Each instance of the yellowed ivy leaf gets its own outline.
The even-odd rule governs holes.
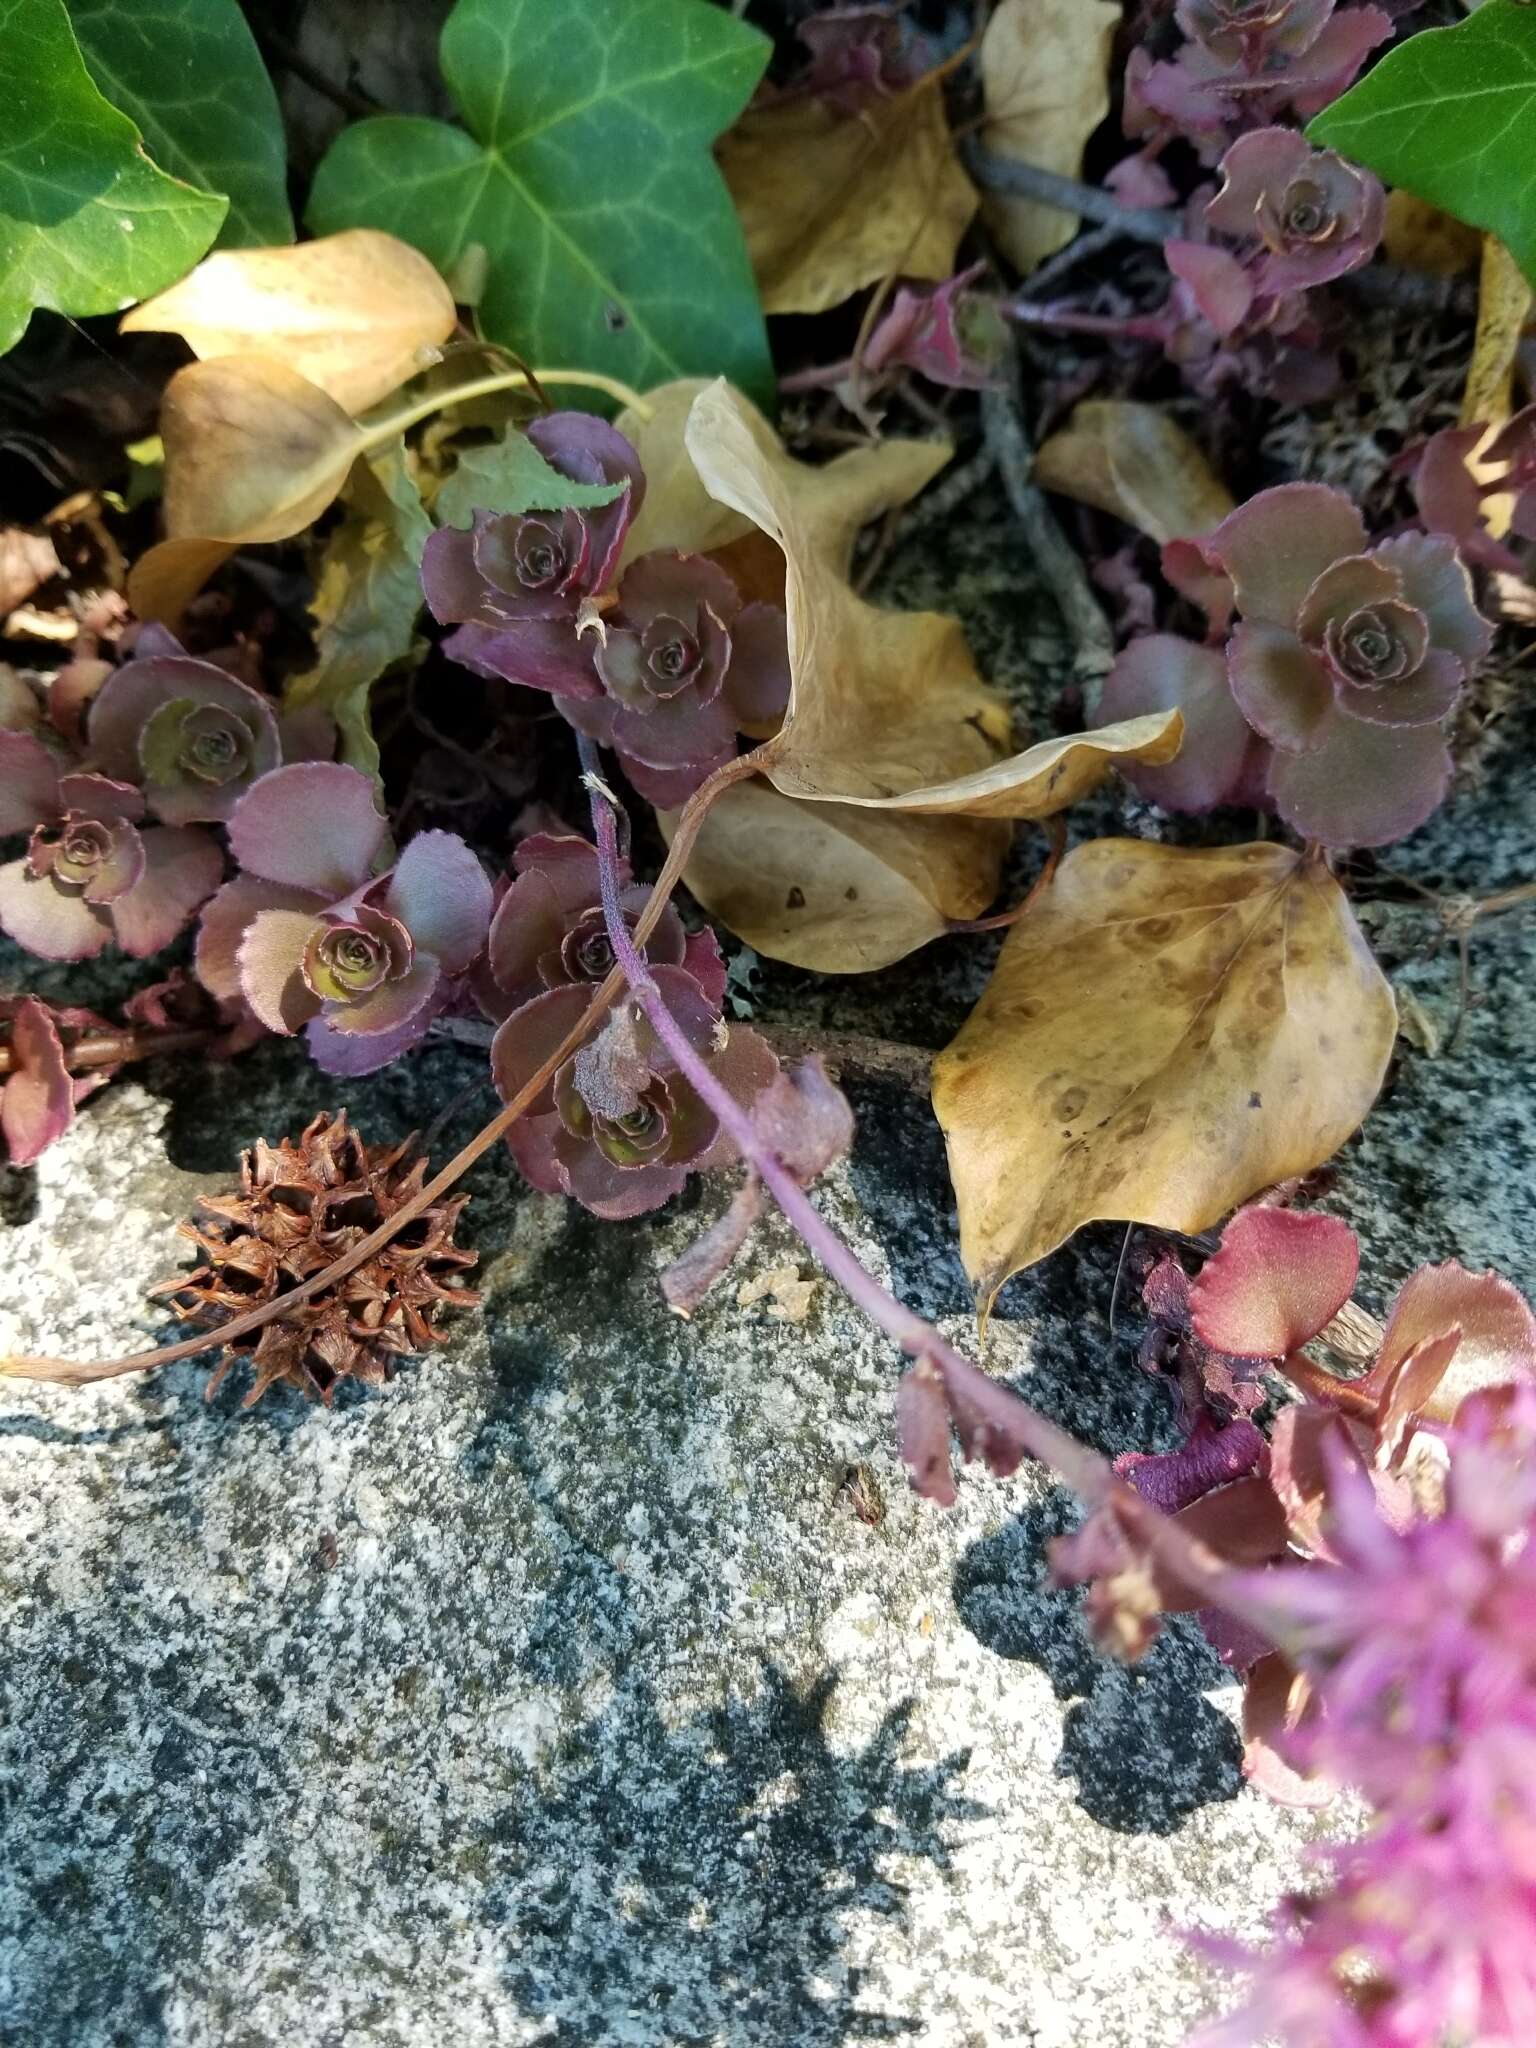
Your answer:
[[[1483,240],[1477,325],[1460,416],[1463,427],[1486,423],[1489,430],[1468,460],[1468,467],[1480,483],[1499,473],[1498,466],[1480,461],[1480,450],[1488,445],[1511,416],[1516,355],[1532,308],[1533,290],[1512,256],[1497,238],[1488,234]],[[1508,533],[1516,502],[1514,493],[1498,493],[1483,501],[1483,517],[1496,540]]]
[[[869,972],[888,965],[945,932],[948,919],[979,916],[991,900],[1011,833],[1005,823],[986,819],[909,817],[841,804],[805,804],[759,780],[727,790],[709,810],[685,872],[690,890],[707,911],[764,956],[823,973]],[[664,815],[660,822],[669,839],[673,820]]]
[[[675,380],[644,395],[648,418],[629,408],[615,422],[636,448],[646,479],[646,497],[626,539],[625,560],[658,547],[705,553],[730,545],[758,531],[751,517],[712,496],[695,465],[685,437],[694,401],[717,386],[714,379]],[[889,509],[906,503],[928,484],[950,460],[954,449],[948,440],[892,439],[850,450],[821,465],[794,464],[797,501],[805,526],[846,571],[859,530]],[[728,384],[720,386],[756,433],[773,442],[772,430],[752,402]]]
[[[763,753],[765,785],[732,791],[712,811],[685,873],[690,886],[713,913],[761,952],[826,972],[860,971],[886,964],[984,909],[995,895],[1012,819],[1045,817],[1088,791],[1117,756],[1163,761],[1175,754],[1183,728],[1169,713],[1010,754],[1008,709],[977,673],[958,620],[941,614],[895,612],[865,603],[847,582],[855,535],[873,512],[906,496],[931,474],[941,453],[921,444],[885,444],[817,469],[790,458],[760,414],[721,381],[694,399],[686,432],[687,451],[705,488],[781,551],[792,691],[784,724]]]
[[[311,611],[315,619],[316,665],[288,683],[284,702],[291,710],[319,704],[335,718],[342,736],[342,759],[368,773],[378,773],[378,753],[367,714],[370,688],[387,667],[409,654],[422,601],[419,564],[431,526],[408,466],[403,441],[398,441],[354,466],[344,492],[348,515],[328,538],[319,562]]]
[[[1130,840],[1097,840],[1072,851],[1031,913],[1011,930],[986,994],[934,1068],[934,1104],[946,1137],[960,1212],[962,1256],[984,1308],[1009,1276],[1045,1256],[1089,1220],[1128,1220],[1188,1232],[1201,1231],[1269,1184],[1316,1168],[1360,1125],[1381,1085],[1396,1031],[1394,1000],[1338,885],[1323,867],[1278,844],[1195,851]]]
[[[740,216],[765,309],[771,313],[824,311],[890,274],[939,280],[953,272],[957,247],[977,208],[977,194],[956,158],[939,77],[933,74],[902,95],[877,101],[856,115],[845,114],[815,97],[789,97],[747,113],[719,143],[718,159]]]
[[[1474,229],[1400,187],[1387,193],[1382,251],[1391,262],[1434,275],[1454,277],[1476,268],[1480,261],[1482,237]]]
[[[958,619],[943,614],[900,612],[871,605],[853,592],[846,575],[857,518],[828,499],[813,470],[791,458],[759,416],[721,381],[702,393],[692,407],[686,439],[697,470],[714,496],[747,516],[784,551],[791,692],[786,719],[765,760],[765,771],[779,790],[794,797],[916,813],[1041,818],[1075,800],[1106,773],[1114,755],[1165,761],[1176,753],[1182,726],[1171,713],[1064,742],[1052,741],[1009,757],[1010,719],[1003,701],[978,675]]]
[[[1162,407],[1126,400],[1086,400],[1075,407],[1066,424],[1042,444],[1035,458],[1033,478],[1044,488],[1111,513],[1161,544],[1175,538],[1205,534],[1232,510],[1235,502],[1194,442]]]
[[[286,539],[310,524],[333,501],[363,444],[363,433],[334,399],[284,364],[259,356],[234,356],[188,365],[173,377],[163,397],[161,427],[165,448],[164,512],[167,536],[242,544]]]
[[[140,619],[174,626],[189,602],[235,550],[235,543],[194,537],[164,540],[147,550],[128,572],[126,593],[131,610]]]
[[[983,34],[979,59],[987,118],[983,139],[989,150],[1066,176],[1080,175],[1084,145],[1109,112],[1108,70],[1113,37],[1123,15],[1118,0],[1001,0]],[[985,215],[1001,247],[1021,272],[1028,272],[1072,239],[1080,223],[1077,216],[1033,200],[994,195],[986,200]]]
[[[395,237],[369,229],[355,229],[292,246],[221,251],[200,262],[182,281],[131,310],[120,323],[122,330],[178,332],[201,360],[250,355],[273,357],[324,391],[347,412],[356,414],[379,402],[433,361],[457,322],[449,288],[426,258]]]

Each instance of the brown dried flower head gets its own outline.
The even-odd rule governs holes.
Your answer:
[[[344,1112],[317,1115],[297,1141],[259,1142],[242,1156],[239,1191],[199,1202],[197,1219],[178,1226],[199,1247],[203,1263],[153,1289],[185,1321],[210,1329],[292,1291],[343,1255],[414,1196],[427,1176],[427,1161],[414,1155],[414,1137],[392,1148],[369,1147],[349,1126]],[[396,1358],[426,1351],[446,1337],[438,1325],[442,1310],[475,1306],[481,1297],[461,1281],[477,1255],[452,1242],[466,1196],[452,1196],[433,1205],[342,1281],[256,1331],[225,1346],[206,1391],[210,1398],[237,1359],[249,1360],[255,1380],[242,1405],[249,1407],[280,1380],[329,1405],[339,1382],[349,1377],[377,1386],[391,1377]]]

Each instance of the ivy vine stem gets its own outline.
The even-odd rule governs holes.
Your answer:
[[[430,393],[415,403],[382,419],[362,423],[363,435],[360,453],[371,452],[435,413],[470,399],[494,395],[502,391],[551,385],[566,385],[601,391],[636,413],[644,421],[650,421],[655,411],[637,392],[621,381],[596,372],[533,369],[507,371],[469,381],[446,391]]]

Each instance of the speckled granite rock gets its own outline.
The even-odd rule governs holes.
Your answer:
[[[280,1397],[243,1416],[234,1385],[206,1406],[197,1366],[81,1391],[0,1386],[0,1695],[7,1852],[0,1864],[0,2039],[25,2048],[501,2048],[810,2048],[898,2038],[929,2048],[1172,2048],[1217,1991],[1168,1930],[1179,1921],[1250,1930],[1297,1868],[1309,1825],[1239,1788],[1232,1694],[1200,1641],[1178,1626],[1134,1674],[1097,1661],[1079,1633],[1073,1599],[1044,1587],[1041,1546],[1072,1508],[1039,1474],[969,1479],[949,1516],[909,1497],[892,1454],[893,1355],[822,1287],[800,1328],[735,1300],[736,1283],[796,1256],[776,1225],[689,1326],[662,1312],[654,1274],[721,1199],[715,1190],[634,1225],[603,1225],[524,1190],[495,1162],[471,1181],[488,1305],[443,1354],[324,1414]],[[11,1177],[0,1257],[0,1345],[105,1352],[159,1332],[142,1290],[178,1260],[171,1226],[256,1134],[295,1128],[334,1094],[291,1047],[268,1046],[228,1071],[151,1070],[106,1092],[33,1174]],[[1417,1259],[1457,1252],[1533,1285],[1533,922],[1503,919],[1475,940],[1476,1008],[1453,1055],[1408,1052],[1330,1198],[1365,1234],[1372,1306]],[[1118,1234],[1096,1230],[1007,1290],[988,1360],[1100,1445],[1164,1442],[1168,1418],[1106,1325]],[[960,1339],[970,1332],[939,1139],[924,1106],[892,1085],[856,1084],[860,1144],[819,1198],[875,1267]],[[942,1041],[985,976],[989,947],[954,943],[864,983],[830,986],[766,969],[763,1013]],[[1054,631],[1021,572],[997,561],[995,507],[980,504],[985,553],[925,548],[891,572],[913,603],[958,596],[986,665],[1025,688]],[[1485,786],[1399,855],[1402,869],[1482,892],[1528,873],[1535,818],[1516,734],[1490,761]],[[349,1092],[364,1131],[390,1136],[439,1116],[475,1074],[468,1054],[444,1045]],[[1402,917],[1383,936],[1388,959],[1431,1011],[1455,997],[1454,949],[1410,961],[1434,926]],[[442,1143],[468,1135],[483,1100],[455,1110]]]

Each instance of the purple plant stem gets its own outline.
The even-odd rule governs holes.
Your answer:
[[[791,1171],[763,1141],[750,1115],[721,1085],[671,1015],[628,928],[621,905],[615,805],[604,783],[596,744],[583,737],[577,740],[591,805],[604,919],[616,962],[642,1011],[681,1071],[724,1128],[810,1250],[857,1306],[909,1356],[938,1374],[947,1388],[997,1401],[998,1384],[951,1347],[939,1332],[881,1285],[818,1212]],[[1109,1462],[1013,1395],[1008,1395],[1010,1428],[1027,1451],[1058,1473],[1092,1507],[1113,1502],[1121,1519],[1215,1604],[1229,1575],[1217,1559],[1116,1479]]]

